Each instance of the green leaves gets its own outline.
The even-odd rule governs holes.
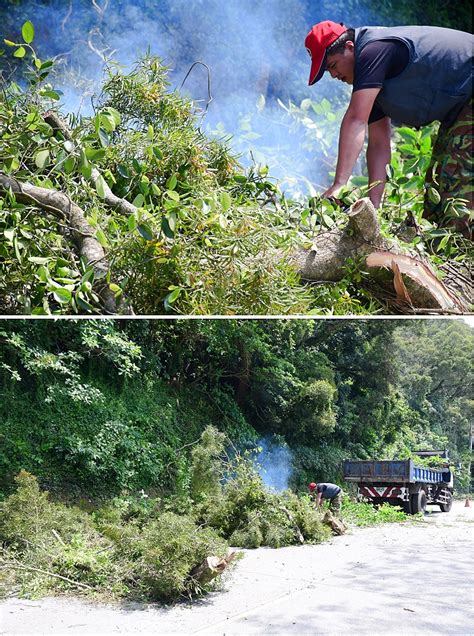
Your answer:
[[[427,193],[430,200],[432,202],[436,204],[440,203],[441,199],[439,192],[434,188],[432,187],[428,187],[427,189]]]
[[[162,230],[166,237],[173,240],[175,233],[177,220],[177,216],[173,211],[166,216],[162,218]]]
[[[25,57],[26,53],[26,49],[22,46],[19,46],[13,54],[15,58],[21,58]]]
[[[166,311],[170,311],[173,309],[172,306],[179,297],[181,293],[181,288],[174,286],[170,286],[169,289],[173,290],[168,294],[166,296],[163,301],[164,305]]]
[[[100,198],[105,199],[106,193],[105,195],[106,183],[102,175],[99,175],[96,180],[95,182],[96,190]]]
[[[101,246],[105,248],[109,247],[109,242],[105,233],[101,228],[98,228],[95,233],[95,236],[97,240],[101,245]]]
[[[143,194],[139,193],[134,199],[132,203],[135,207],[139,208],[143,206],[145,202],[145,200]]]
[[[70,302],[72,298],[72,294],[70,290],[66,288],[62,287],[58,287],[54,289],[53,294],[54,298],[61,304],[70,303]]]
[[[227,212],[230,208],[232,204],[232,199],[228,192],[222,192],[220,198],[221,205],[224,212]]]
[[[37,59],[33,49],[29,46],[34,38],[34,27],[31,21],[26,21],[23,25],[21,30],[24,43],[28,46],[32,52],[34,61],[38,60]],[[13,56],[20,59],[25,57],[27,50],[23,45],[19,44],[7,39],[4,39],[5,44],[11,47],[17,47],[13,54]]]
[[[101,146],[104,148],[108,147],[110,144],[110,138],[108,134],[104,128],[99,128],[98,135]]]
[[[150,226],[146,223],[143,222],[138,224],[137,229],[140,235],[147,241],[152,241],[154,237],[153,232]]]
[[[25,42],[25,43],[29,44],[33,41],[35,33],[34,28],[34,27],[31,21],[27,21],[23,24],[22,29],[22,36]]]
[[[60,98],[60,92],[45,88],[39,91],[39,93],[42,97],[46,97],[55,101],[58,101]]]
[[[35,156],[35,162],[36,166],[40,169],[44,169],[46,165],[48,165],[50,158],[50,154],[48,149],[47,149],[38,152]]]
[[[85,151],[87,159],[95,163],[100,161],[104,158],[106,154],[106,150],[103,148],[96,149],[88,147],[87,146]]]
[[[173,175],[169,177],[166,183],[166,187],[168,191],[174,191],[175,187],[176,189],[177,181],[177,177],[174,173]]]

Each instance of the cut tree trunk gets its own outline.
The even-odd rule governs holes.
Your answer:
[[[331,527],[332,531],[337,535],[341,535],[346,534],[347,528],[343,521],[334,516],[330,510],[327,510],[323,518],[323,522]]]
[[[220,558],[221,557],[211,556],[207,557],[203,562],[191,570],[190,577],[201,585],[205,585],[223,573],[223,572],[235,557],[237,553],[236,551],[229,551],[226,557]]]
[[[352,206],[348,214],[348,222],[344,230],[334,229],[317,236],[311,249],[300,249],[290,255],[290,263],[299,273],[303,279],[316,282],[337,282],[343,279],[346,273],[345,269],[348,259],[363,259],[369,274],[368,280],[363,283],[374,297],[378,298],[399,313],[429,313],[462,314],[468,312],[474,301],[472,278],[467,266],[450,265],[445,268],[448,274],[443,281],[438,277],[429,263],[400,253],[395,243],[382,237],[376,211],[369,199],[361,199]]]

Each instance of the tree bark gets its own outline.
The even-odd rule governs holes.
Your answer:
[[[66,219],[71,228],[72,234],[80,255],[87,263],[92,265],[96,280],[100,280],[106,276],[109,267],[104,250],[100,244],[94,237],[94,230],[89,224],[82,209],[63,193],[50,189],[35,186],[27,182],[21,183],[12,177],[0,172],[0,189],[6,192],[10,190],[14,193],[16,200],[23,203],[37,206],[52,213],[57,217]],[[100,295],[107,313],[112,314],[117,313],[117,305],[115,296],[106,283],[101,286]]]
[[[221,574],[235,557],[237,552],[233,551],[229,551],[225,558],[221,558],[213,556],[208,557],[199,565],[192,569],[189,576],[201,585],[205,585]]]
[[[323,522],[331,527],[332,531],[337,535],[344,535],[347,529],[343,521],[339,519],[332,514],[330,510],[327,510],[323,518]]]
[[[321,282],[338,282],[345,277],[345,267],[348,259],[362,259],[368,269],[369,279],[364,283],[372,294],[400,313],[429,313],[461,314],[467,312],[474,299],[472,280],[470,273],[452,265],[447,267],[450,275],[446,277],[446,283],[440,280],[429,263],[400,253],[395,243],[384,238],[381,234],[376,211],[369,199],[361,199],[354,204],[348,214],[348,222],[344,230],[334,229],[317,236],[311,249],[300,249],[289,256],[290,263],[305,280]]]

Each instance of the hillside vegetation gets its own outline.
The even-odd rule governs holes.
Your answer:
[[[461,320],[394,321],[281,320],[75,321],[5,321],[1,324],[1,368],[0,433],[2,441],[0,468],[4,488],[10,488],[14,475],[24,469],[36,475],[50,490],[67,489],[70,494],[104,495],[150,488],[163,492],[189,491],[190,451],[208,425],[215,425],[240,450],[257,447],[259,438],[279,440],[291,449],[293,469],[289,484],[298,489],[313,480],[339,480],[342,458],[403,456],[420,446],[449,447],[454,464],[463,463],[456,487],[468,489],[468,442],[472,403],[470,388],[472,377],[472,330]]]

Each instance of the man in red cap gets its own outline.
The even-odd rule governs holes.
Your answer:
[[[342,500],[342,489],[335,484],[329,483],[318,483],[311,482],[308,486],[310,493],[315,496],[316,507],[319,507],[323,498],[329,500],[329,509],[334,512],[338,512],[341,510]]]
[[[386,178],[386,165],[390,163],[391,121],[416,128],[440,120],[441,125],[425,185],[434,185],[441,195],[441,201],[433,203],[425,196],[425,216],[442,224],[451,197],[467,199],[467,209],[473,211],[472,145],[472,65],[473,35],[445,28],[418,26],[394,27],[365,27],[353,29],[331,21],[324,21],[313,26],[304,42],[312,60],[309,81],[310,86],[318,82],[327,70],[333,78],[353,86],[350,103],[341,123],[338,158],[334,182],[324,193],[325,197],[337,197],[339,190],[347,183],[364,143],[368,126],[367,164],[370,189],[369,196],[376,208],[380,205]],[[468,213],[456,222],[458,229],[469,235]]]

